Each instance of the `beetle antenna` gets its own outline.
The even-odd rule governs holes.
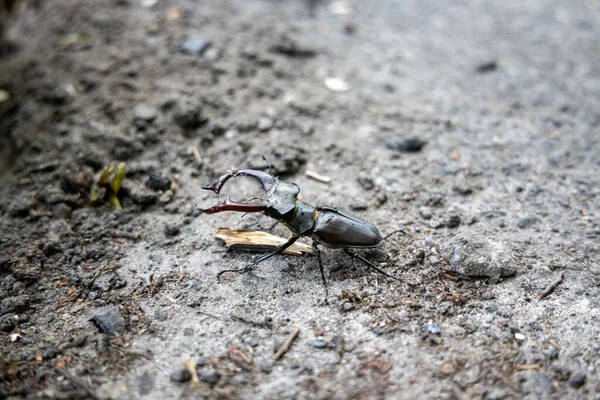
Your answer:
[[[383,238],[384,242],[386,240],[393,235],[397,233],[401,233],[405,235],[406,235],[406,233],[403,229],[399,229],[390,233]]]

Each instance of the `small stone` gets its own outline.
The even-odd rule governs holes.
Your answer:
[[[9,336],[11,344],[12,343],[14,343],[21,339],[22,339],[22,337],[21,335],[17,333],[14,333]]]
[[[354,211],[364,211],[368,209],[368,205],[364,203],[361,203],[357,202],[349,205],[349,208]]]
[[[211,42],[205,38],[199,35],[195,35],[187,38],[183,40],[180,44],[180,50],[184,53],[190,55],[201,55],[211,46]]]
[[[203,124],[207,120],[202,114],[202,108],[198,106],[194,106],[189,104],[180,104],[176,109],[173,115],[173,121],[179,126],[184,129],[193,129],[197,128]]]
[[[355,309],[354,305],[350,302],[346,302],[342,304],[342,312],[347,312],[351,311]]]
[[[270,363],[262,362],[264,363],[259,363],[258,365],[261,371],[266,374],[270,374],[272,372],[273,368],[271,364]]]
[[[159,308],[155,310],[154,315],[155,319],[159,321],[166,321],[168,317],[168,312],[166,309],[162,308]]]
[[[44,360],[47,360],[55,358],[58,354],[58,349],[54,346],[50,346],[44,351],[43,356]]]
[[[447,377],[453,374],[454,374],[455,370],[454,366],[451,364],[453,363],[445,362],[440,366],[439,373],[441,377]]]
[[[530,227],[536,224],[541,222],[542,221],[538,218],[534,216],[529,216],[531,217],[526,217],[519,220],[517,226],[521,229],[525,229]]]
[[[477,66],[476,71],[477,72],[482,74],[491,72],[495,71],[498,67],[498,62],[494,60],[490,60],[492,61],[485,62]]]
[[[456,228],[460,226],[461,220],[459,216],[457,215],[453,215],[451,216],[450,216],[447,222],[447,227],[451,229],[452,229]]]
[[[419,213],[422,218],[426,220],[430,220],[432,218],[432,214],[429,208],[430,207],[420,207],[419,209]]]
[[[154,388],[155,384],[155,380],[153,376],[149,373],[148,372],[144,372],[139,378],[138,385],[138,387],[140,394],[144,395],[148,395]]]
[[[19,296],[7,297],[0,302],[0,315],[2,315],[10,313],[14,313],[18,314],[27,311],[29,308],[31,303],[29,295],[21,295]]]
[[[569,385],[574,388],[579,388],[583,386],[585,384],[586,380],[586,374],[580,373],[573,375],[571,379],[569,381]]]
[[[36,202],[35,199],[31,198],[25,195],[21,195],[11,203],[8,207],[8,212],[10,216],[15,217],[21,217],[28,216],[35,206]]]
[[[438,335],[442,332],[441,331],[440,327],[434,324],[429,324],[424,326],[424,332],[430,334],[434,335]]]
[[[72,84],[64,84],[53,88],[47,93],[44,95],[44,99],[47,103],[55,105],[65,105],[71,103],[75,100],[77,96],[77,92]]]
[[[274,123],[272,119],[264,117],[263,117],[259,119],[258,124],[258,130],[263,132],[268,131],[273,127]]]
[[[153,121],[157,116],[157,110],[153,107],[146,104],[139,104],[134,107],[133,116],[134,120],[139,120],[147,122]]]
[[[449,271],[472,277],[487,277],[495,279],[500,277],[513,276],[517,271],[517,263],[513,256],[512,250],[502,242],[490,240],[482,236],[468,235],[460,235],[454,237],[449,244],[442,250],[443,258],[449,263],[446,267]]]
[[[313,347],[315,348],[322,349],[327,347],[328,345],[328,343],[324,341],[314,341],[312,344]]]
[[[149,177],[145,184],[150,189],[158,191],[159,190],[164,191],[170,189],[172,185],[172,181],[170,176],[161,172],[153,172]]]
[[[16,327],[19,320],[18,316],[13,314],[5,314],[7,315],[2,315],[0,318],[0,331],[9,332],[13,330]]]
[[[398,139],[387,143],[386,146],[389,149],[404,152],[412,153],[421,151],[423,147],[428,143],[422,139],[416,138],[410,138],[408,139]]]
[[[88,337],[85,333],[74,338],[72,343],[74,347],[81,347],[85,345],[87,341],[87,337]]]
[[[96,313],[92,318],[92,319],[98,326],[103,333],[112,334],[117,334],[125,332],[126,323],[117,306],[113,306],[101,310]]]
[[[170,202],[173,198],[174,194],[172,190],[167,190],[159,197],[158,201],[162,204],[166,204]]]
[[[133,201],[134,203],[142,205],[146,204],[150,204],[156,202],[159,196],[156,192],[150,191],[146,188],[133,185],[123,186],[122,188]]]
[[[357,181],[362,188],[367,191],[373,190],[375,188],[375,184],[373,180],[369,174],[363,171],[362,170],[357,178]]]
[[[334,77],[327,77],[329,78],[325,78],[324,82],[326,87],[330,90],[336,92],[343,92],[347,91],[351,89],[351,86],[344,80],[340,78]]]
[[[183,383],[191,380],[191,374],[187,369],[183,368],[179,369],[180,370],[175,371],[170,374],[170,379],[171,381]]]
[[[210,371],[203,371],[199,373],[199,377],[200,381],[213,385],[217,383],[218,382],[220,378],[220,374],[217,372],[213,370],[208,370]]]

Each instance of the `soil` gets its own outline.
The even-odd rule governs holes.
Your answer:
[[[57,0],[36,3],[11,16],[0,66],[0,182],[0,399],[312,398],[421,398],[425,399],[600,398],[600,253],[600,4],[596,1],[533,0],[525,2],[321,1]],[[327,303],[316,257],[283,255],[270,258],[248,274],[226,274],[220,283],[215,276],[221,270],[242,267],[258,254],[228,249],[214,236],[218,227],[266,230],[284,237],[290,233],[270,219],[230,212],[203,216],[194,206],[208,207],[220,201],[202,188],[232,168],[270,169],[275,175],[299,185],[305,203],[337,206],[375,224],[382,233],[404,230],[364,256],[402,281],[387,278],[337,249],[321,248],[330,292]],[[240,202],[262,193],[252,178],[235,178],[223,190]],[[113,200],[110,184],[98,185],[103,168],[125,163],[126,177]],[[310,172],[330,178],[329,182],[310,178]]]

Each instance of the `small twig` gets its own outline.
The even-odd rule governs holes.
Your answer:
[[[191,149],[192,153],[194,156],[198,164],[199,164],[202,162],[202,158],[196,146],[192,146]]]
[[[538,295],[539,298],[542,299],[550,295],[563,280],[564,276],[564,272],[561,272],[559,276]]]
[[[516,363],[515,368],[517,371],[527,371],[540,369],[541,366],[537,364],[517,364]]]
[[[271,322],[267,320],[261,321],[253,320],[237,314],[232,313],[231,315],[230,315],[232,319],[237,320],[244,323],[249,324],[256,327],[261,327],[270,329],[272,328],[272,324]]]
[[[55,370],[56,372],[66,378],[78,388],[86,392],[89,397],[94,400],[101,400],[101,397],[96,394],[87,384],[85,381],[78,377],[73,375],[66,370],[56,367]]]
[[[328,183],[332,180],[331,179],[330,177],[319,174],[316,172],[310,170],[306,170],[305,173],[306,176],[320,182],[324,183]]]
[[[199,384],[200,381],[198,375],[196,367],[196,363],[193,362],[188,360],[184,362],[184,365],[191,375],[192,381],[195,384]]]
[[[300,327],[296,327],[292,333],[288,336],[283,344],[278,350],[274,356],[274,359],[277,360],[281,358],[284,354],[288,352],[292,344],[298,336],[300,331]]]
[[[237,348],[233,346],[228,349],[227,354],[228,358],[241,368],[246,371],[250,371],[253,364],[254,364],[252,358],[247,355]]]

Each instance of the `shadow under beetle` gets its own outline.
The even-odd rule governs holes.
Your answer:
[[[217,275],[218,280],[225,272],[235,272],[242,273],[247,272],[261,262],[284,251],[302,236],[310,236],[313,240],[313,245],[319,264],[321,275],[327,295],[327,285],[318,244],[333,248],[342,248],[345,253],[366,263],[369,267],[390,278],[401,281],[401,279],[384,271],[351,249],[373,248],[380,247],[388,236],[403,230],[396,230],[384,238],[374,225],[360,218],[342,210],[329,206],[316,207],[298,200],[299,188],[296,184],[283,182],[276,177],[264,171],[249,169],[234,169],[217,179],[212,185],[202,187],[202,189],[211,190],[218,196],[225,183],[231,178],[239,176],[248,176],[259,180],[266,194],[265,198],[260,198],[258,203],[241,203],[231,201],[228,194],[225,201],[212,207],[204,209],[195,204],[196,208],[203,213],[210,214],[226,211],[233,211],[249,213],[260,212],[282,223],[292,232],[292,236],[282,245],[272,252],[258,258],[242,268],[219,271]]]

